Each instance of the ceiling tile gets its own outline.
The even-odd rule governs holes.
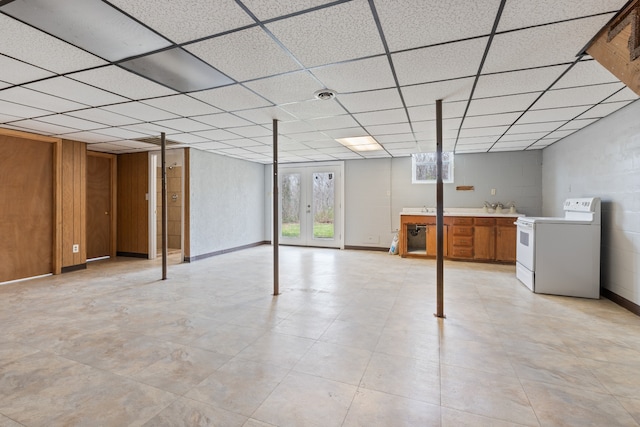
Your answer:
[[[458,144],[455,149],[455,154],[466,153],[483,153],[490,149],[493,144],[467,144],[469,145]]]
[[[360,125],[355,121],[352,116],[348,115],[342,115],[340,116],[328,117],[308,120],[308,123],[315,129],[320,131],[343,128],[356,127]]]
[[[160,121],[156,121],[155,124],[162,127],[166,126],[166,127],[177,130],[183,132],[193,132],[206,130],[211,128],[211,126],[188,118],[175,118],[177,119],[172,119]]]
[[[8,115],[0,113],[0,123],[5,123],[14,121],[22,119],[22,117],[10,115]]]
[[[588,85],[592,85],[605,83],[618,82],[619,80],[604,67],[595,60],[590,60],[586,61],[580,61],[552,87],[556,89]]]
[[[467,129],[461,129],[460,133],[460,137],[470,137],[493,136],[501,136],[508,128],[508,126],[494,126],[492,127],[475,128]]]
[[[395,89],[385,89],[367,92],[363,92],[351,94],[343,94],[338,97],[339,100],[349,112],[353,113],[401,108],[403,105],[398,90],[394,88]]]
[[[227,140],[231,139],[240,138],[240,136],[222,129],[215,129],[211,130],[208,130],[200,132],[195,132],[196,135],[201,136],[208,139],[208,140],[215,141]]]
[[[459,79],[417,85],[405,86],[401,88],[406,105],[411,106],[421,105],[434,103],[438,99],[449,101],[468,100],[470,95],[475,78],[463,78]]]
[[[229,145],[216,141],[212,141],[210,142],[206,142],[194,144],[192,144],[193,147],[202,150],[214,150],[224,148],[230,148]]]
[[[297,133],[288,135],[292,142],[297,143],[306,143],[310,141],[325,141],[328,137],[327,135],[318,131],[311,131],[309,132]]]
[[[185,144],[190,144],[202,142],[206,142],[207,140],[206,138],[192,134],[186,133],[181,133],[179,134],[171,134],[168,139]]]
[[[59,74],[103,65],[107,63],[99,58],[82,50],[44,33],[5,15],[0,14],[0,28],[2,28],[2,37],[0,37],[0,53],[14,58],[18,58],[25,62]]]
[[[415,132],[431,132],[434,136],[436,133],[436,123],[435,119],[433,120],[413,121],[412,126]],[[456,133],[461,124],[462,120],[461,118],[453,118],[451,119],[443,119],[443,131],[455,130]]]
[[[247,89],[239,85],[233,85],[225,87],[191,93],[193,97],[201,100],[217,107],[223,110],[232,111],[252,109],[271,105],[272,104]]]
[[[560,2],[553,0],[519,1],[513,1],[511,0],[506,2],[498,27],[498,31],[503,31],[560,21],[585,16],[607,12],[617,11],[625,4],[626,0],[564,0]]]
[[[115,138],[122,139],[127,139],[131,140],[139,138],[143,138],[149,136],[148,134],[133,131],[122,128],[105,128],[95,132],[102,134],[111,136]]]
[[[103,109],[119,114],[134,118],[143,121],[151,121],[166,120],[176,118],[176,115],[170,113],[150,106],[140,102],[131,102],[127,103],[112,105],[103,107]]]
[[[110,0],[110,2],[137,19],[146,24],[175,42],[182,43],[255,23],[234,1],[226,0],[212,2],[208,0],[190,0],[187,7],[184,3],[168,0],[147,0],[143,2],[133,2],[129,0]]]
[[[487,36],[482,38],[474,39],[440,45],[392,54],[392,58],[399,82],[401,86],[465,77],[476,76],[488,40]]]
[[[0,91],[0,99],[11,102],[23,104],[29,106],[36,105],[41,108],[53,112],[64,112],[84,108],[87,106],[82,104],[81,104],[32,90],[22,87],[15,87]]]
[[[254,126],[236,127],[231,129],[231,132],[242,136],[247,138],[263,136],[272,135],[271,130],[259,125],[252,125]]]
[[[530,94],[509,95],[489,98],[475,99],[472,100],[467,114],[473,116],[477,115],[502,113],[524,111],[532,104],[539,95],[539,93],[528,93]]]
[[[575,119],[569,122],[562,126],[559,130],[574,130],[581,129],[586,126],[598,120],[597,118],[588,118],[584,119]]]
[[[90,109],[79,110],[67,113],[67,115],[92,121],[110,126],[121,126],[135,123],[140,120],[118,114],[98,108],[92,108]]]
[[[393,87],[395,86],[395,81],[389,63],[387,56],[378,56],[376,57],[324,66],[313,69],[312,72],[326,87],[334,90],[339,93],[363,91],[370,90]]]
[[[263,124],[272,123],[273,119],[276,119],[282,122],[296,120],[293,116],[278,107],[265,107],[256,109],[240,111],[234,114],[257,124]]]
[[[267,28],[307,67],[315,66],[384,53],[384,49],[367,0],[354,0],[331,7],[277,21],[267,24]]]
[[[297,133],[310,132],[316,130],[307,122],[299,120],[295,121],[283,122],[279,123],[278,128],[280,133],[289,134]]]
[[[623,87],[623,83],[613,83],[589,86],[584,86],[572,88],[552,90],[545,92],[539,100],[533,105],[532,109],[540,109],[555,108],[585,105],[593,105],[602,101]]]
[[[119,152],[123,152],[127,150],[127,147],[113,143],[108,143],[98,143],[90,144],[87,148],[88,151],[94,151],[112,153]]]
[[[175,94],[177,92],[116,66],[109,66],[101,68],[75,73],[67,76],[73,79],[129,98],[135,100]]]
[[[436,113],[435,104],[430,105],[418,106],[408,108],[409,115],[412,121],[436,120]],[[462,117],[466,109],[467,102],[443,102],[442,107],[442,111],[443,119],[458,117]]]
[[[394,134],[404,134],[412,132],[411,126],[407,123],[400,123],[396,124],[375,125],[367,126],[366,129],[370,134],[376,136]]]
[[[184,117],[202,115],[217,113],[221,112],[221,110],[187,95],[180,94],[182,95],[176,95],[158,98],[150,99],[143,101],[146,104]]]
[[[89,132],[86,131],[82,132],[77,132],[73,133],[65,134],[65,139],[68,139],[76,141],[91,143],[95,143],[113,141],[114,137],[96,133],[94,132]]]
[[[571,62],[580,51],[610,18],[609,16],[597,16],[577,20],[537,27],[501,34],[497,34],[494,38],[483,69],[483,73],[505,71],[566,63]]]
[[[485,74],[480,76],[473,97],[478,98],[543,91],[549,88],[554,81],[568,68],[568,64],[567,65],[553,66],[492,74]]]
[[[603,103],[599,104],[588,110],[578,117],[580,118],[599,118],[604,117],[629,104],[630,101],[620,101],[622,102]]]
[[[557,129],[565,123],[565,121],[549,121],[551,122],[531,123],[518,123],[512,126],[507,133],[507,135],[514,134],[521,134],[539,132],[549,132],[553,131]]]
[[[383,144],[398,143],[402,143],[411,142],[415,143],[417,137],[410,133],[406,133],[404,134],[399,134],[381,135],[376,137],[376,139],[379,143]],[[434,137],[435,139],[435,134]]]
[[[69,133],[78,131],[78,129],[47,123],[37,120],[28,119],[28,120],[17,121],[12,123],[13,126],[19,127],[27,130],[46,135],[57,135]]]
[[[637,94],[627,87],[625,86],[621,91],[612,96],[606,100],[606,102],[629,101],[640,99],[640,95]]]
[[[504,136],[500,138],[499,142],[518,142],[522,143],[522,141],[530,141],[525,145],[528,145],[533,142],[544,137],[550,133],[548,132],[533,132],[529,133],[524,133],[504,135]]]
[[[230,147],[243,148],[260,146],[264,144],[262,144],[252,139],[248,138],[239,138],[237,139],[220,141],[222,142],[230,146]]]
[[[493,126],[510,125],[522,114],[517,112],[515,113],[507,113],[487,115],[473,116],[466,116],[463,125],[464,128],[469,128],[484,127]]]
[[[345,110],[334,100],[313,100],[302,102],[282,105],[281,108],[298,119],[303,120],[322,117],[336,116],[345,114]]]
[[[546,138],[563,138],[575,132],[575,130],[557,130],[547,135]]]
[[[164,132],[169,135],[179,133],[179,131],[165,127],[152,123],[148,123],[139,123],[125,126],[121,126],[120,129],[141,133],[150,136],[156,136],[160,137],[161,133]]]
[[[220,113],[214,114],[194,117],[193,119],[206,124],[210,126],[221,128],[228,128],[253,125],[253,123],[229,113]]]
[[[390,151],[392,150],[409,149],[414,150],[414,153],[417,147],[417,143],[414,141],[407,141],[409,142],[391,143],[387,143],[383,144],[385,148],[386,149]]]
[[[526,148],[537,141],[533,140],[530,140],[528,141],[524,141],[504,142],[506,143],[499,142],[493,146],[490,150],[490,152],[514,151],[520,151]]]
[[[28,64],[2,55],[0,55],[0,70],[2,70],[1,76],[3,81],[14,84],[20,84],[52,76],[55,74],[48,71]]]
[[[391,51],[418,47],[490,34],[500,5],[500,0],[483,0],[470,2],[466,0],[452,0],[441,2],[430,2],[410,0],[396,0],[392,1],[376,1],[375,3],[385,37]]]
[[[14,85],[3,81],[0,81],[0,89],[3,89],[9,87]]]
[[[334,149],[340,147],[345,148],[335,140],[327,137],[327,139],[314,141],[310,141],[303,143],[310,148],[318,150],[323,149],[323,153],[327,154],[327,150],[332,148]]]
[[[352,127],[354,128],[349,128],[330,130],[323,131],[323,133],[330,137],[334,139],[343,138],[356,137],[363,136],[367,136],[368,134],[363,128],[359,127]]]
[[[407,113],[402,107],[397,109],[392,109],[372,112],[360,113],[354,114],[354,117],[362,126],[383,124],[400,123],[407,120]]]
[[[28,84],[24,87],[84,104],[93,106],[97,106],[126,101],[128,100],[122,97],[65,77],[57,77]]]
[[[0,114],[6,114],[12,116],[17,116],[23,118],[31,118],[50,114],[49,111],[31,107],[1,100],[0,101]],[[20,99],[20,96],[13,96],[12,99]],[[2,98],[2,94],[5,92],[0,92],[0,98]]]
[[[265,32],[259,27],[254,27],[246,30],[235,32],[193,44],[183,46],[189,51],[236,81],[243,81],[272,75],[300,69],[300,65]]]
[[[570,120],[577,116],[589,108],[588,106],[581,106],[577,107],[573,107],[538,110],[530,110],[524,113],[522,117],[518,120],[517,124],[544,122],[565,121]]]
[[[281,104],[304,101],[314,99],[314,92],[324,88],[306,71],[291,73],[245,83],[246,86],[265,98],[276,104]]]
[[[80,130],[93,130],[107,127],[103,124],[98,123],[91,121],[85,120],[70,116],[59,114],[56,115],[54,115],[43,117],[41,117],[37,120],[44,122],[67,127]]]

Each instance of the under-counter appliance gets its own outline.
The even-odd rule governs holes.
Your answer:
[[[601,217],[600,198],[573,198],[565,200],[563,206],[565,217],[520,217],[517,221],[517,251],[516,276],[523,284],[536,293],[592,298],[600,298],[600,257]]]

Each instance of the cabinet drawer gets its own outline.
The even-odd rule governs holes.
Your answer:
[[[473,239],[472,237],[462,236],[453,236],[452,241],[453,246],[456,247],[472,247],[473,245]]]
[[[500,226],[513,226],[515,227],[514,223],[516,222],[517,218],[497,218],[496,220],[496,224]]]
[[[469,226],[470,227],[464,226],[453,226],[453,235],[456,236],[472,236],[473,234],[473,227]]]
[[[471,247],[456,247],[454,246],[451,250],[451,256],[455,258],[472,258],[473,256],[473,248]]]
[[[495,218],[476,217],[474,221],[475,225],[484,226],[491,226],[495,225]]]
[[[455,225],[473,225],[473,217],[453,217],[452,220],[452,224]]]

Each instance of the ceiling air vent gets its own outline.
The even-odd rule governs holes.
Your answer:
[[[147,137],[143,138],[138,138],[134,140],[137,141],[152,144],[157,146],[161,146],[161,141],[160,137]],[[165,142],[166,146],[178,145],[182,144],[181,143],[174,141],[165,138]]]
[[[335,91],[328,89],[321,89],[323,90],[316,91],[314,95],[316,99],[323,100],[329,100],[333,99],[336,95]]]

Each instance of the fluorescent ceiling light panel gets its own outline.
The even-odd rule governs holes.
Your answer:
[[[339,143],[354,151],[374,151],[383,149],[381,145],[371,136],[365,136],[361,137],[357,137],[345,138],[336,139]]]
[[[98,0],[16,0],[1,7],[0,10],[13,17],[51,34],[72,44],[111,61],[115,61],[134,56],[143,54],[167,47],[171,45],[169,41],[102,1]]]
[[[133,72],[146,77],[156,82],[164,85],[179,92],[188,92],[214,88],[234,83],[232,80],[209,65],[179,47],[122,62],[119,65]]]

